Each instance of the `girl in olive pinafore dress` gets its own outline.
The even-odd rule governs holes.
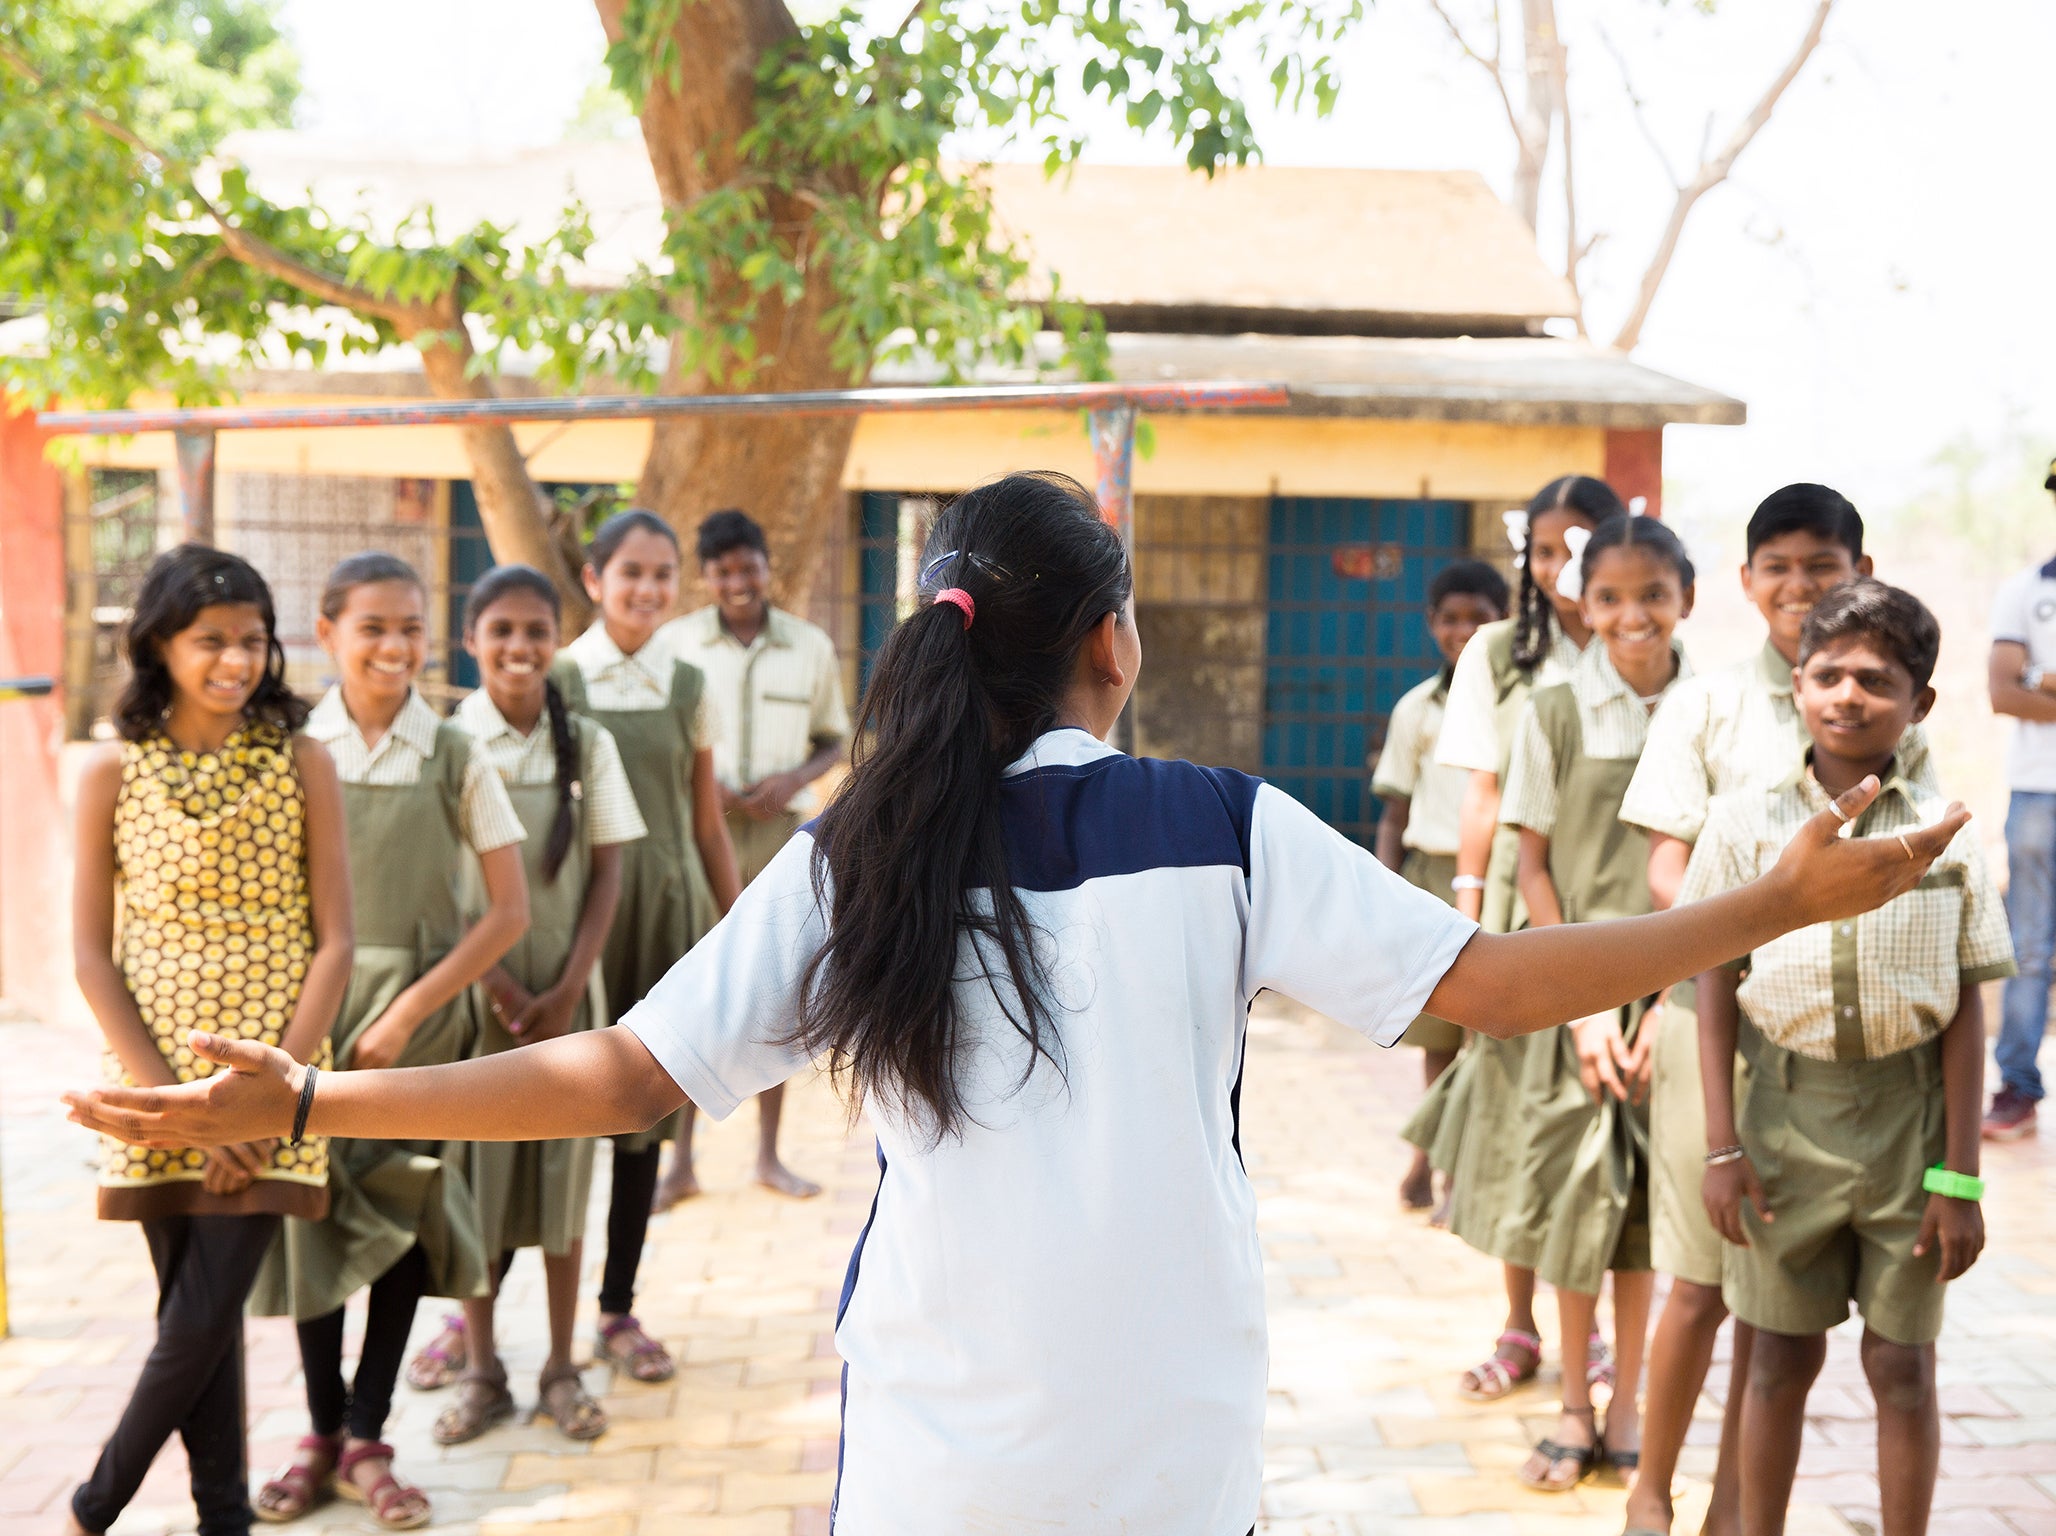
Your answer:
[[[365,554],[341,562],[324,592],[318,631],[341,678],[315,709],[307,728],[337,759],[352,868],[355,956],[351,982],[331,1035],[338,1069],[441,1064],[465,1058],[476,1029],[471,986],[521,934],[527,914],[518,847],[525,835],[498,777],[461,728],[440,719],[411,686],[425,659],[426,589],[409,566],[389,555]],[[259,1492],[260,1516],[292,1519],[320,1497],[334,1468],[336,1492],[368,1503],[381,1526],[404,1529],[427,1523],[427,1496],[391,1475],[382,1433],[416,1305],[423,1295],[474,1297],[489,1284],[477,1214],[458,1145],[337,1139],[330,1141],[330,1211],[323,1221],[288,1220],[252,1295],[253,1311],[296,1318],[312,1426],[293,1462]],[[346,1387],[341,1367],[345,1302],[369,1288],[364,1341],[354,1377]],[[477,922],[467,922],[464,870],[471,856],[480,857],[491,901]],[[380,1463],[360,1483],[349,1474],[366,1459]]]
[[[498,770],[528,835],[523,847],[530,915],[528,932],[479,985],[480,1025],[472,1054],[491,1055],[594,1027],[607,1017],[598,959],[616,912],[623,852],[646,831],[612,737],[591,719],[572,713],[548,672],[558,648],[561,601],[548,576],[526,565],[494,567],[473,586],[466,605],[465,644],[479,663],[482,686],[462,702],[456,716]],[[473,1143],[467,1165],[479,1207],[487,1255],[505,1268],[520,1247],[541,1247],[548,1298],[549,1352],[539,1375],[537,1412],[572,1440],[593,1440],[609,1427],[605,1410],[584,1390],[571,1350],[594,1148],[590,1139]],[[494,1344],[494,1295],[465,1302],[464,1328],[471,1367],[458,1403],[438,1419],[433,1435],[445,1445],[472,1439],[513,1406]]]
[[[721,816],[713,768],[713,733],[704,677],[697,667],[674,657],[657,623],[676,603],[680,550],[671,528],[648,511],[628,511],[603,523],[589,546],[585,580],[601,614],[561,655],[553,672],[572,710],[596,721],[614,737],[649,834],[624,849],[621,899],[600,965],[609,1009],[617,1018],[631,1008],[718,920],[739,894],[734,851]],[[607,1249],[599,1298],[601,1354],[641,1382],[666,1380],[676,1368],[668,1353],[632,1314],[636,1282],[665,1140],[675,1137],[680,1115],[674,1115],[641,1134],[614,1138]]]
[[[1522,1472],[1523,1481],[1545,1492],[1568,1489],[1602,1456],[1630,1473],[1639,1462],[1637,1399],[1651,1291],[1648,1202],[1647,1042],[1638,1037],[1647,1001],[1537,1034],[1524,1062],[1516,1117],[1524,1132],[1515,1208],[1525,1229],[1539,1235],[1536,1273],[1557,1290],[1563,1335],[1564,1418]],[[1620,517],[1594,531],[1581,559],[1584,611],[1596,637],[1566,683],[1533,691],[1518,729],[1501,814],[1502,825],[1518,830],[1520,885],[1532,922],[1582,922],[1637,916],[1651,912],[1647,833],[1620,821],[1620,808],[1645,742],[1650,714],[1687,667],[1671,642],[1676,623],[1690,609],[1693,569],[1674,533],[1651,518]],[[1616,1380],[1603,1438],[1594,1426],[1586,1356],[1602,1281],[1613,1273]]]
[[[1542,1343],[1533,1313],[1534,1265],[1539,1255],[1539,1235],[1523,1225],[1516,1195],[1522,1158],[1521,1127],[1515,1117],[1521,1079],[1532,1036],[1502,1040],[1475,1033],[1452,1068],[1439,1077],[1401,1133],[1405,1140],[1428,1151],[1432,1167],[1448,1176],[1448,1227],[1468,1245],[1502,1262],[1508,1301],[1507,1321],[1489,1356],[1464,1374],[1461,1388],[1472,1400],[1495,1400],[1533,1377],[1540,1366]],[[1571,557],[1567,541],[1626,508],[1606,483],[1588,476],[1565,476],[1541,488],[1524,513],[1507,515],[1521,567],[1515,617],[1477,630],[1458,662],[1447,704],[1437,760],[1505,783],[1514,733],[1531,689],[1563,681],[1579,659],[1586,630],[1577,603],[1556,590],[1559,573]],[[1512,828],[1494,825],[1478,917],[1488,932],[1514,932],[1527,924],[1515,881],[1518,839]]]

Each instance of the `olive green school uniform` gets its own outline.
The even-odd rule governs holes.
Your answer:
[[[574,946],[591,882],[593,850],[596,845],[633,844],[643,828],[628,784],[603,727],[575,713],[569,717],[577,748],[572,842],[554,876],[544,867],[547,848],[561,803],[545,724],[538,724],[539,739],[514,732],[481,689],[460,705],[459,718],[491,756],[527,836],[522,845],[529,906],[529,928],[499,966],[531,995],[556,985]],[[485,1251],[493,1256],[537,1246],[552,1256],[567,1255],[584,1234],[595,1147],[591,1139],[567,1138],[541,1141],[472,1143],[467,1149],[467,1170],[477,1199]],[[500,1054],[521,1044],[494,1013],[481,987],[477,997],[478,1030],[473,1056]],[[567,1033],[587,1030],[606,1017],[606,1000],[597,965]]]
[[[609,1007],[616,1018],[643,999],[659,979],[712,927],[719,915],[693,832],[692,761],[703,744],[694,737],[704,689],[704,675],[689,663],[673,661],[666,703],[658,709],[612,709],[593,706],[585,675],[575,659],[562,655],[552,672],[573,711],[597,722],[613,736],[647,828],[647,836],[623,848],[622,895],[599,966]],[[642,1152],[657,1142],[675,1140],[682,1118],[682,1109],[643,1133],[613,1138],[622,1152]]]
[[[473,746],[465,732],[427,712],[434,731],[417,779],[409,783],[350,782],[341,785],[352,880],[355,947],[352,974],[331,1036],[337,1067],[346,1070],[359,1037],[399,995],[455,946],[466,927],[461,887],[469,849],[462,826],[467,770]],[[478,1219],[458,1143],[330,1139],[330,1211],[322,1221],[288,1219],[252,1290],[251,1311],[306,1320],[327,1315],[381,1276],[418,1243],[428,1262],[429,1294],[460,1299],[488,1294],[488,1277]],[[477,1022],[469,989],[421,1023],[395,1066],[437,1065],[463,1059],[472,1047]]]
[[[1647,876],[1648,834],[1619,817],[1647,729],[1648,711],[1597,644],[1583,656],[1569,683],[1533,691],[1517,742],[1501,811],[1502,824],[1548,835],[1550,873],[1566,923],[1635,917],[1653,910]],[[1525,1060],[1514,1122],[1520,1129],[1519,1179],[1507,1209],[1522,1231],[1536,1239],[1536,1274],[1562,1290],[1596,1295],[1607,1271],[1650,1269],[1648,1181],[1649,1108],[1607,1096],[1597,1104],[1581,1082],[1573,1031],[1564,1025],[1540,1032]],[[1646,1000],[1622,1010],[1622,1036],[1632,1042],[1648,1005]]]
[[[1515,1196],[1520,1180],[1520,1145],[1511,1134],[1527,1055],[1534,1048],[1532,1035],[1501,1040],[1473,1032],[1453,1067],[1438,1078],[1401,1134],[1409,1143],[1427,1149],[1433,1166],[1450,1177],[1449,1229],[1476,1250],[1520,1267],[1532,1267],[1539,1253],[1539,1234],[1523,1224]],[[1578,658],[1579,649],[1555,627],[1549,652],[1532,674],[1519,669],[1512,660],[1516,621],[1505,620],[1481,627],[1467,647],[1452,685],[1444,743],[1462,700],[1465,669],[1482,664],[1489,679],[1496,761],[1492,766],[1504,786],[1516,728],[1534,685],[1559,682]],[[1495,829],[1485,877],[1482,925],[1487,932],[1511,932],[1527,925],[1516,887],[1518,835],[1512,827]],[[1458,766],[1477,768],[1476,760]]]

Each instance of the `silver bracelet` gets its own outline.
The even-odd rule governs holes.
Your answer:
[[[1469,890],[1482,891],[1486,889],[1486,881],[1481,877],[1473,875],[1457,875],[1452,878],[1451,887],[1453,891],[1464,891]]]
[[[1723,1165],[1744,1159],[1747,1155],[1745,1147],[1737,1144],[1719,1148],[1709,1152],[1704,1159],[1705,1165],[1710,1167]]]

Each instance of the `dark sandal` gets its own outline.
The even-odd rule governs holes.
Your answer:
[[[611,1424],[606,1411],[584,1388],[578,1366],[567,1364],[540,1376],[538,1390],[538,1404],[529,1417],[531,1424],[538,1419],[548,1419],[566,1439],[576,1442],[591,1441],[606,1433]]]
[[[1490,1402],[1505,1397],[1516,1388],[1534,1379],[1541,1363],[1541,1340],[1539,1335],[1509,1328],[1495,1340],[1495,1353],[1465,1373],[1466,1380],[1459,1386],[1464,1396],[1473,1402]],[[1499,1352],[1508,1348],[1520,1349],[1527,1357],[1525,1364]]]
[[[331,1437],[309,1434],[298,1440],[292,1460],[260,1488],[252,1509],[257,1518],[268,1523],[284,1523],[296,1520],[335,1495],[334,1480],[341,1453],[342,1435]],[[310,1453],[321,1453],[326,1464],[309,1459]]]
[[[432,1437],[439,1445],[450,1446],[467,1443],[515,1415],[516,1406],[503,1373],[497,1376],[467,1372],[458,1378],[456,1401],[438,1417],[432,1428]]]
[[[634,1315],[624,1315],[599,1327],[598,1346],[602,1357],[609,1363],[622,1369],[637,1382],[653,1384],[668,1380],[675,1374],[676,1366],[668,1351],[648,1334]],[[626,1347],[617,1349],[614,1342],[618,1339],[626,1340]]]
[[[367,1490],[350,1481],[349,1474],[358,1465],[367,1460],[385,1460],[389,1465],[395,1454],[393,1447],[381,1442],[367,1442],[344,1452],[337,1463],[336,1490],[340,1498],[365,1505],[378,1525],[386,1530],[411,1530],[426,1526],[432,1519],[432,1505],[424,1491],[398,1478],[390,1469]]]
[[[1595,1436],[1594,1443],[1583,1447],[1567,1446],[1550,1438],[1544,1438],[1533,1446],[1534,1453],[1546,1459],[1542,1477],[1531,1476],[1527,1464],[1520,1469],[1519,1480],[1524,1486],[1534,1491],[1549,1493],[1569,1492],[1588,1477],[1605,1452]],[[1575,1474],[1567,1481],[1552,1476],[1556,1469],[1567,1463],[1575,1469]]]
[[[460,1377],[468,1360],[464,1318],[459,1315],[445,1315],[441,1333],[417,1353],[407,1366],[405,1378],[409,1386],[420,1391],[433,1391],[448,1387]]]

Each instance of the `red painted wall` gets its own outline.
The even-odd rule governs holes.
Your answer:
[[[54,694],[48,698],[0,703],[0,992],[47,1018],[71,1016],[77,1006],[70,952],[70,821],[60,793],[58,762],[63,733],[62,698]],[[44,457],[45,437],[36,429],[34,414],[0,403],[0,674],[61,676],[64,635],[65,574],[62,476]]]
[[[1626,501],[1638,496],[1646,498],[1646,513],[1653,516],[1661,516],[1662,474],[1662,430],[1656,429],[1610,430],[1605,433],[1604,478]]]

